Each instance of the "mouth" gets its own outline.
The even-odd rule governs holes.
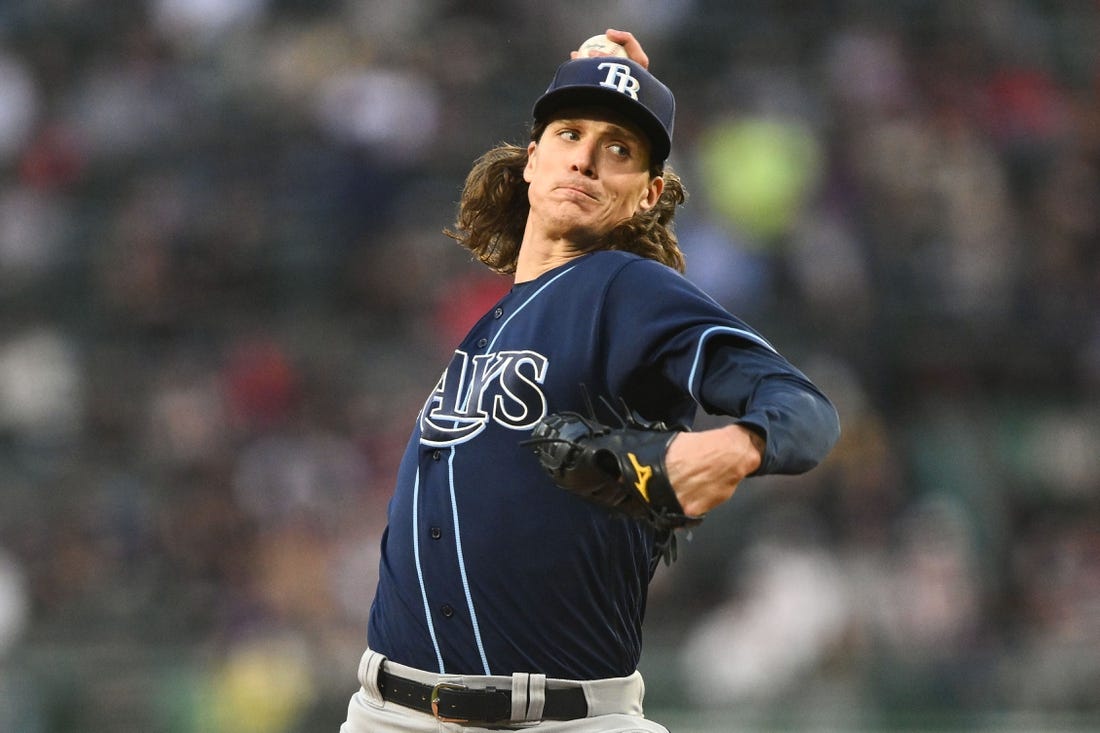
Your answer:
[[[597,198],[595,193],[585,186],[573,183],[565,183],[558,186],[558,190],[571,194],[582,196],[589,199],[596,200]]]

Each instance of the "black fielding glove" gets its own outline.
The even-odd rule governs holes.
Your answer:
[[[617,414],[623,426],[614,428],[575,412],[561,412],[548,415],[536,425],[531,438],[520,444],[532,447],[541,464],[558,486],[590,502],[649,524],[657,531],[666,563],[675,559],[675,530],[698,525],[704,517],[685,514],[668,479],[665,456],[672,439],[687,428],[670,428],[662,422],[647,422],[631,412],[624,403],[625,417]]]

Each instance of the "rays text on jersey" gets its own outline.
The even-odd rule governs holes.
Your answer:
[[[420,413],[421,444],[436,447],[448,446],[466,442],[484,430],[490,421],[514,430],[530,430],[546,413],[547,402],[542,387],[548,365],[547,357],[530,350],[496,352],[471,356],[458,349]]]

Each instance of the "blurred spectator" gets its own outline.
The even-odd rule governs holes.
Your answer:
[[[711,208],[735,228],[745,233],[757,247],[772,248],[789,234],[807,201],[814,193],[820,175],[821,152],[813,133],[797,121],[759,118],[716,120],[703,134],[696,151],[701,160],[701,179],[696,186]]]
[[[1098,513],[1094,510],[1077,516],[1064,516],[1054,511],[1028,520],[1021,532],[1011,560],[1011,572],[1014,589],[1019,593],[1017,608],[1020,637],[1007,663],[1006,692],[1026,706],[1042,710],[1091,710],[1100,680],[1100,661],[1094,651],[1100,646],[1100,535],[1097,531]]]
[[[31,71],[18,56],[13,55],[0,46],[0,161],[10,160],[21,148],[31,134],[39,109],[39,92]]]
[[[2,671],[4,659],[11,649],[19,640],[26,628],[29,618],[29,601],[23,567],[5,548],[0,548],[0,670]]]
[[[19,292],[27,286],[42,285],[42,280],[55,273],[67,257],[66,247],[73,225],[73,213],[64,201],[28,187],[14,187],[5,190],[0,187],[0,284],[8,293]]]
[[[49,448],[64,446],[79,435],[83,413],[83,394],[85,378],[79,363],[79,355],[72,341],[63,334],[49,326],[28,329],[0,343],[0,427],[14,434],[16,442]]]
[[[770,528],[747,552],[744,563],[737,566],[737,593],[727,602],[715,608],[685,637],[680,659],[685,685],[691,692],[693,702],[711,707],[770,704],[788,697],[818,670],[842,643],[852,612],[850,594],[837,559],[812,539],[814,532],[798,521],[787,521]]]
[[[20,641],[29,623],[30,611],[30,601],[24,569],[15,557],[0,545],[0,727],[6,730],[20,730],[31,724],[30,718],[32,714],[29,701],[23,698],[25,681],[20,675],[14,674],[8,659],[11,651]]]
[[[214,42],[224,37],[231,31],[257,23],[263,18],[269,0],[153,0],[150,4],[155,24],[167,36],[199,46]]]
[[[364,146],[378,157],[396,164],[418,161],[427,154],[439,131],[439,99],[429,81],[408,72],[375,69],[335,76],[326,81],[319,93],[316,108],[322,129],[341,142]]]

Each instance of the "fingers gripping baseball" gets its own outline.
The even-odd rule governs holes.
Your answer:
[[[612,29],[607,29],[606,34],[609,39],[623,47],[626,50],[628,58],[636,62],[644,68],[649,68],[649,60],[640,43],[631,32]]]
[[[571,52],[570,58],[574,59],[584,57],[622,55],[636,62],[644,68],[648,68],[649,60],[640,43],[631,32],[612,29],[608,29],[605,33],[598,36],[594,36],[583,43],[578,49]]]

